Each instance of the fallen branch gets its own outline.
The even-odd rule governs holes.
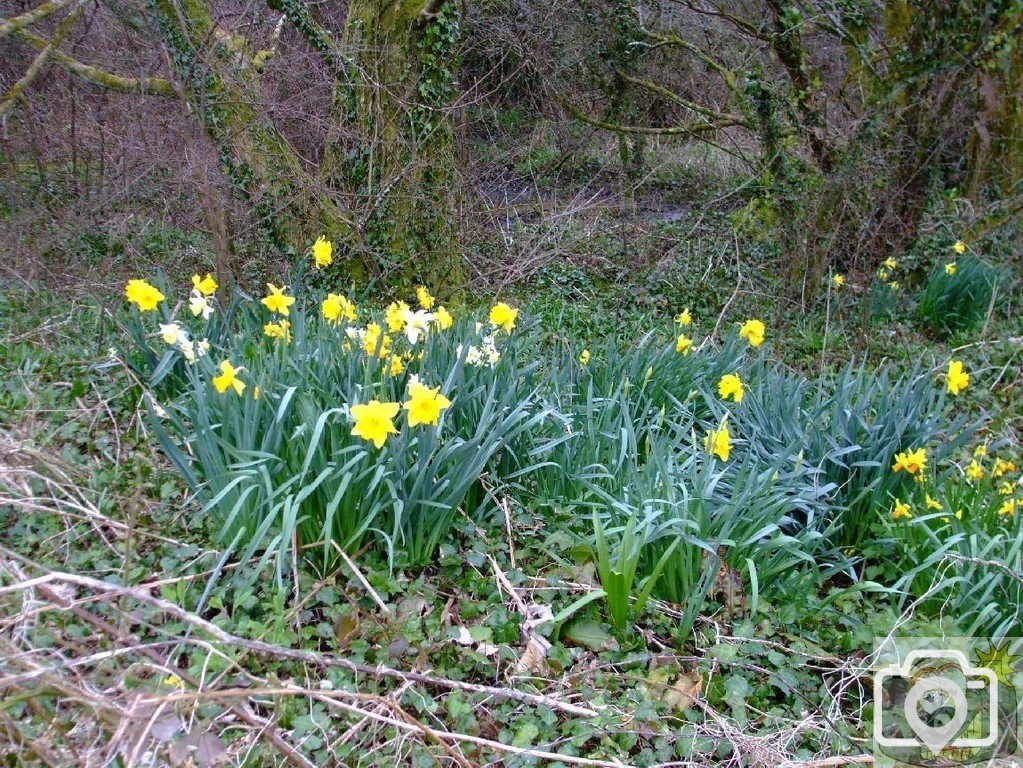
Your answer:
[[[0,594],[28,590],[56,583],[70,584],[114,596],[129,597],[151,605],[176,618],[203,630],[222,643],[242,648],[256,653],[303,662],[323,667],[342,668],[354,673],[372,677],[397,679],[434,687],[465,691],[505,699],[509,699],[546,707],[582,717],[596,717],[599,713],[593,709],[565,702],[559,699],[512,689],[452,680],[414,672],[405,672],[381,665],[373,666],[310,651],[284,648],[261,642],[238,637],[168,601],[154,597],[142,588],[129,588],[78,575],[58,572],[50,572],[45,575],[0,588]]]

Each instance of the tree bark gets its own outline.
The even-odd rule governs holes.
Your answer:
[[[235,191],[250,205],[264,238],[275,247],[294,254],[302,253],[316,237],[322,235],[340,242],[343,265],[357,280],[367,275],[366,263],[356,252],[353,226],[321,184],[305,170],[298,155],[262,112],[258,68],[255,63],[258,52],[251,50],[246,40],[217,26],[205,0],[151,0],[150,6],[163,43],[190,110],[219,151],[221,166]]]
[[[356,197],[365,241],[380,260],[384,275],[401,282],[421,282],[441,292],[456,290],[465,282],[457,211],[460,201],[455,170],[452,106],[457,90],[459,8],[452,0],[351,0],[342,44],[355,70],[337,81],[331,134],[323,172],[330,185]]]

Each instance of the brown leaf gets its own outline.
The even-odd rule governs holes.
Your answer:
[[[683,712],[695,705],[702,692],[703,680],[699,670],[695,669],[688,672],[684,672],[673,685],[665,691],[661,698],[667,704],[678,711]]]

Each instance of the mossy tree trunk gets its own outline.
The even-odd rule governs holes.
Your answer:
[[[252,49],[245,38],[230,33],[216,25],[206,0],[150,0],[150,9],[188,107],[219,152],[220,164],[235,191],[250,205],[265,240],[284,252],[301,253],[316,236],[325,235],[347,245],[354,241],[350,222],[331,198],[329,191],[307,172],[295,151],[263,113],[259,75],[260,52]],[[357,278],[366,275],[363,260],[353,255],[344,266]]]
[[[452,111],[457,89],[459,6],[450,0],[351,0],[343,42],[353,65],[348,77],[338,79],[335,95],[334,131],[329,143],[324,172],[331,185],[353,195],[359,210],[364,240],[379,260],[384,276],[398,282],[422,282],[441,292],[455,292],[465,281],[458,226],[459,215]]]

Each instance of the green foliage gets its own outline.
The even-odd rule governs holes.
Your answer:
[[[970,257],[961,259],[955,265],[953,274],[948,274],[945,265],[938,265],[931,272],[918,298],[918,316],[933,331],[948,334],[972,330],[979,326],[992,308],[992,299],[999,280],[999,271],[976,258]]]

